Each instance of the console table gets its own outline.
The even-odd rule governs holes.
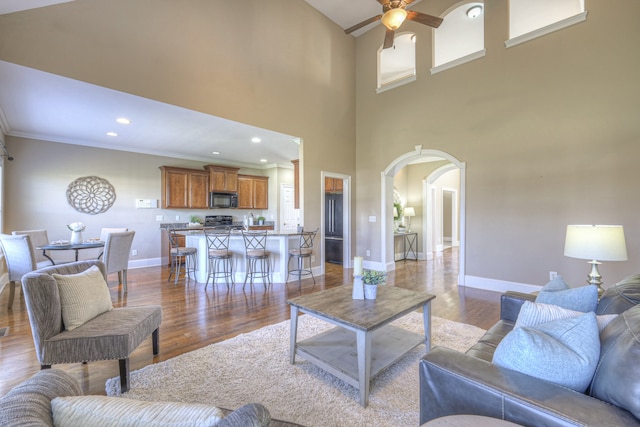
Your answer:
[[[407,260],[408,259],[418,261],[417,249],[418,250],[418,238],[417,232],[395,232],[394,235],[394,260],[397,261]],[[403,257],[395,260],[395,243],[396,239],[402,239]],[[412,254],[411,258],[408,254]]]

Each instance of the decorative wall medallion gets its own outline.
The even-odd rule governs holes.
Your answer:
[[[106,180],[102,178],[94,176],[80,177],[74,181],[68,186],[66,194],[69,205],[78,211],[89,214],[94,215],[106,212],[115,202],[116,196],[114,187]]]

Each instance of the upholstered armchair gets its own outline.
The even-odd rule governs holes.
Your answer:
[[[162,308],[156,305],[136,307],[112,308],[107,283],[104,263],[96,260],[89,260],[45,268],[25,275],[22,279],[23,290],[34,341],[37,358],[42,368],[49,368],[54,364],[89,362],[99,360],[119,359],[121,388],[124,393],[129,389],[129,356],[148,336],[152,335],[153,354],[159,354],[159,328],[162,318]],[[79,312],[72,312],[73,304]],[[74,292],[69,296],[69,288]]]

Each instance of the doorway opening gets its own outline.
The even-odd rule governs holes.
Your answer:
[[[452,194],[452,212],[451,221],[457,221],[458,227],[452,227],[451,243],[460,241],[458,285],[464,285],[465,269],[465,212],[466,164],[448,153],[439,150],[423,149],[421,145],[417,145],[413,151],[404,154],[397,158],[383,171],[381,187],[381,209],[383,225],[383,233],[380,250],[383,265],[389,270],[395,269],[394,248],[393,193],[394,177],[402,168],[413,163],[436,161],[444,161],[448,163],[429,174],[423,182],[422,197],[422,209],[424,213],[422,221],[424,231],[419,239],[422,249],[425,253],[423,257],[427,259],[438,249],[443,250],[438,246],[443,240],[442,233],[438,236],[438,244],[434,238],[434,233],[436,229],[441,233],[443,229],[441,222],[436,228],[436,215],[433,208],[436,200],[438,205],[442,206],[442,199],[437,199],[433,184],[442,176],[448,172],[455,169],[459,170],[459,188],[447,188],[451,190],[455,190],[458,194]],[[454,228],[457,232],[457,236],[453,236]],[[439,215],[438,221],[442,220],[442,215]]]

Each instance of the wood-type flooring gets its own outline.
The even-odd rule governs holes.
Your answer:
[[[163,320],[160,330],[160,354],[153,357],[150,338],[143,342],[130,358],[131,371],[168,359],[189,351],[289,319],[290,308],[286,302],[289,298],[351,283],[353,271],[334,264],[326,264],[326,274],[316,278],[316,283],[305,277],[299,290],[298,282],[276,283],[265,290],[262,284],[247,285],[243,292],[242,282],[229,290],[223,282],[204,289],[204,284],[180,278],[177,285],[168,280],[168,269],[161,266],[128,270],[128,293],[124,294],[115,274],[110,275],[108,279],[114,307],[158,304],[163,307]],[[388,273],[387,285],[429,292],[437,296],[432,302],[432,315],[488,329],[499,317],[499,293],[457,286],[458,249],[446,249],[442,255],[426,261],[401,261],[396,263],[396,270]],[[0,338],[0,396],[5,394],[15,385],[34,374],[40,369],[35,353],[28,317],[22,293],[17,291],[13,309],[7,310],[8,286],[0,296],[0,327],[8,328],[6,336]],[[118,362],[114,360],[77,364],[53,365],[73,374],[81,383],[85,394],[105,394],[105,380],[118,376]]]

